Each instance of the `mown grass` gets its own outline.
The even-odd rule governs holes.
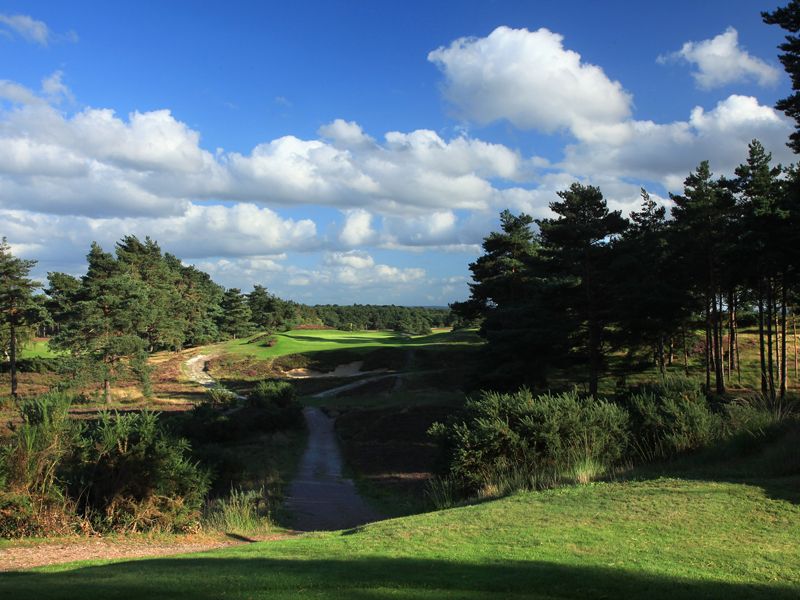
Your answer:
[[[331,350],[348,350],[371,349],[385,347],[417,347],[458,344],[467,345],[477,345],[483,343],[474,331],[441,331],[421,336],[413,336],[387,331],[296,330],[274,334],[277,341],[272,347],[261,341],[250,342],[259,336],[225,342],[214,347],[216,351],[252,356],[262,359],[268,359],[286,355],[310,353]]]
[[[519,494],[497,501],[372,524],[360,530],[309,535],[176,558],[139,560],[116,563],[95,562],[45,568],[32,572],[0,575],[0,593],[9,598],[383,598],[479,598],[483,597],[576,598],[796,598],[800,590],[800,507],[792,502],[772,498],[759,487],[733,483],[660,479],[654,481],[595,484]]]
[[[35,358],[53,358],[65,355],[64,351],[57,351],[53,350],[49,347],[48,340],[44,339],[34,339],[23,346],[18,356],[22,359]]]

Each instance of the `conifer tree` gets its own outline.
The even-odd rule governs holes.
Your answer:
[[[625,231],[627,223],[619,211],[610,211],[599,188],[574,182],[569,189],[558,192],[561,201],[551,202],[550,207],[558,218],[538,220],[544,253],[549,259],[552,271],[560,280],[564,334],[572,339],[580,360],[588,364],[589,394],[596,397],[600,373],[604,367],[609,338],[609,327],[613,321],[612,292],[609,285],[610,277],[611,252],[614,240]]]
[[[784,112],[796,122],[796,130],[790,136],[790,141],[787,145],[796,153],[800,153],[800,35],[800,0],[791,0],[788,4],[771,12],[761,12],[762,17],[765,23],[778,25],[789,33],[785,38],[785,42],[778,46],[783,52],[779,58],[791,80],[793,93],[789,96],[776,102],[776,108]]]
[[[17,356],[18,346],[23,328],[29,327],[43,318],[41,305],[34,300],[33,291],[39,285],[28,277],[30,271],[35,265],[37,261],[21,259],[14,256],[5,237],[0,242],[0,325],[7,331],[7,346],[6,350],[10,364],[11,388],[11,396],[16,398],[18,385],[17,370]]]

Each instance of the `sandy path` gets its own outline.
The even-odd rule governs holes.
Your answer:
[[[358,493],[352,480],[342,477],[342,459],[334,430],[334,421],[317,408],[306,407],[304,411],[309,433],[309,441],[298,470],[287,491],[285,506],[293,515],[292,525],[297,531],[334,530],[350,528],[383,518],[378,512],[369,507]]]
[[[191,380],[207,388],[213,388],[219,385],[217,381],[211,377],[205,369],[205,365],[207,361],[212,356],[202,354],[194,357],[188,360],[184,363],[185,369],[188,376]],[[243,407],[234,407],[225,413],[230,414],[241,409]],[[234,394],[237,400],[246,400],[245,396],[238,394]]]
[[[204,551],[220,548],[242,543],[238,541],[213,539],[189,536],[165,541],[148,539],[144,537],[109,540],[101,538],[81,538],[52,542],[43,542],[39,544],[15,546],[0,549],[0,572],[27,569],[41,566],[87,560],[104,560],[173,555]]]
[[[184,364],[188,377],[193,381],[205,387],[214,387],[216,382],[204,369],[206,362],[211,356],[209,355],[201,354],[187,360]]]

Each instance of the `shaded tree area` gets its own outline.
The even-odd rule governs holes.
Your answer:
[[[484,238],[482,257],[470,265],[474,280],[469,300],[451,305],[455,314],[463,320],[482,320],[481,332],[488,342],[487,372],[478,384],[496,389],[514,389],[522,384],[542,388],[548,386],[554,373],[585,384],[590,395],[597,396],[599,378],[607,372],[610,352],[628,353],[620,377],[635,371],[634,355],[645,352],[662,373],[682,354],[685,367],[693,337],[700,331],[707,394],[724,394],[731,380],[740,378],[738,330],[740,313],[751,314],[758,327],[761,390],[771,398],[785,397],[787,384],[787,338],[794,323],[800,283],[797,278],[800,207],[798,170],[777,165],[756,139],[750,144],[748,159],[737,168],[734,179],[715,178],[705,160],[685,179],[683,193],[672,195],[671,217],[642,189],[642,207],[627,218],[609,209],[599,188],[575,183],[550,204],[552,217],[537,220],[505,211],[500,215],[501,230]]]

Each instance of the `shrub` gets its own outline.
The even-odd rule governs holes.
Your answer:
[[[206,390],[206,402],[214,407],[221,408],[230,408],[235,406],[238,400],[236,393],[221,386],[216,385]]]
[[[274,431],[285,429],[299,428],[303,426],[302,406],[297,399],[295,389],[289,382],[272,380],[259,382],[248,397],[248,406],[254,410],[252,415],[259,430],[264,431]]]
[[[723,421],[720,415],[712,412],[704,395],[696,384],[684,378],[666,378],[661,383],[644,386],[632,392],[627,399],[627,407],[631,416],[634,445],[640,458],[646,461],[673,456],[679,453],[698,449],[707,445],[723,434]]]
[[[584,464],[588,461],[607,468],[621,459],[628,443],[628,416],[625,410],[614,404],[605,401],[579,397],[576,392],[534,397],[529,390],[524,388],[514,393],[483,392],[477,399],[468,400],[464,415],[445,424],[436,423],[429,432],[439,439],[445,451],[450,476],[461,482],[465,490],[476,491],[488,487],[502,493],[525,487],[545,487],[562,478],[568,478],[575,465]]]
[[[46,532],[39,521],[38,514],[29,495],[23,494],[0,493],[0,538],[13,538],[31,536],[41,536]]]
[[[100,530],[135,531],[154,529],[165,531],[186,531],[197,525],[204,496],[209,488],[209,475],[189,460],[190,447],[187,441],[170,437],[159,422],[157,413],[145,411],[131,414],[101,413],[98,420],[86,429],[70,460],[66,465],[68,488],[71,496],[79,499],[79,507]]]

